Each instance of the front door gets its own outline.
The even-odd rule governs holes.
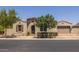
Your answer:
[[[32,25],[31,28],[31,33],[34,34],[35,34],[35,25]]]

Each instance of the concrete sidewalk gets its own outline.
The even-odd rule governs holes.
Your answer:
[[[18,36],[15,38],[0,38],[0,40],[79,40],[79,36],[64,36],[60,35],[62,36],[58,36],[55,38],[34,38],[34,36]]]

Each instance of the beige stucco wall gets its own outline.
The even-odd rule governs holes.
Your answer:
[[[36,26],[35,29],[36,29],[35,33],[37,34],[37,32],[40,32],[40,28]]]
[[[27,35],[27,32],[31,33],[29,34],[32,35],[31,30],[31,26],[34,25],[35,25],[35,33],[36,35],[38,31],[39,33],[40,29],[36,26],[36,22],[34,22],[30,23],[28,27],[27,28],[27,23],[25,22],[19,21],[13,24],[13,28],[7,29],[7,35],[18,35],[16,36],[21,35]],[[23,25],[23,32],[16,32],[16,25]]]
[[[47,28],[47,32],[57,32],[57,28]]]
[[[8,28],[7,31],[7,35],[13,35],[14,31],[13,32],[13,28]]]
[[[72,28],[71,34],[74,35],[79,35],[79,28]]]
[[[16,35],[27,35],[27,23],[20,21],[19,21],[13,24],[13,34]],[[23,25],[23,32],[16,32],[16,25]]]

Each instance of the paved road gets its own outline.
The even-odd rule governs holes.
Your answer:
[[[79,40],[71,40],[73,41],[65,40],[67,41],[63,40],[64,41],[56,40],[58,41],[54,40],[33,40],[35,41],[31,40],[0,40],[0,52],[77,52],[78,51],[79,53]]]

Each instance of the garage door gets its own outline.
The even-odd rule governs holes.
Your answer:
[[[57,27],[57,29],[58,33],[62,34],[66,34],[70,33],[70,27],[66,27],[68,26],[64,27],[66,26],[61,26]]]

